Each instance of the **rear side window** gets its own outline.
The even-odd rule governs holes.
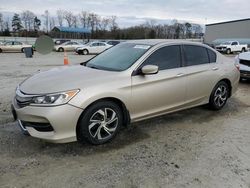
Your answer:
[[[209,63],[209,58],[207,50],[205,47],[190,45],[184,45],[184,49],[185,57],[186,66],[190,66],[197,65],[205,64]]]
[[[209,49],[207,49],[209,57],[210,63],[215,63],[217,59],[216,53]]]
[[[143,66],[148,65],[157,65],[159,68],[159,70],[171,69],[180,67],[181,65],[181,53],[180,46],[178,45],[172,45],[174,46],[169,46],[163,47],[160,49],[156,51],[147,58],[143,64]]]

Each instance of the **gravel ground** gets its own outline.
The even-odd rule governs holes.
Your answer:
[[[250,188],[250,82],[241,83],[237,92],[228,102],[224,109],[218,112],[211,111],[204,107],[195,108],[163,116],[131,125],[129,128],[124,128],[112,142],[101,146],[82,145],[77,143],[61,144],[52,144],[30,137],[22,135],[16,123],[12,121],[9,109],[16,85],[30,75],[39,70],[45,70],[63,64],[63,53],[53,53],[46,56],[35,54],[34,58],[28,59],[24,58],[24,54],[0,54],[0,173],[0,187],[131,187],[189,187],[193,188],[204,187],[229,187],[236,188],[241,187]],[[69,54],[70,64],[76,64],[91,57]]]

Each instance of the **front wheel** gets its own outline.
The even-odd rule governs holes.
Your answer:
[[[215,110],[219,110],[223,108],[226,103],[229,96],[229,87],[227,83],[223,81],[221,81],[215,86],[210,96],[209,105],[211,109]]]
[[[226,52],[227,54],[231,54],[231,49],[227,49]]]
[[[103,101],[96,103],[89,107],[86,111],[81,117],[78,125],[77,134],[78,141],[86,141],[92,144],[96,145],[103,144],[113,139],[117,133],[122,124],[123,120],[122,112],[120,108],[117,104],[110,101]]]

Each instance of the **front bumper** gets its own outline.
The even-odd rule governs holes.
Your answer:
[[[250,71],[240,70],[240,77],[244,79],[250,79]]]
[[[225,53],[227,49],[228,48],[217,48],[215,49],[219,52],[221,52]]]
[[[12,105],[12,112],[17,119],[21,128],[26,131],[32,136],[38,138],[51,142],[58,143],[63,143],[75,141],[77,140],[76,135],[76,126],[79,118],[83,110],[68,104],[57,106],[49,107],[27,106],[20,108],[17,104],[14,98]]]

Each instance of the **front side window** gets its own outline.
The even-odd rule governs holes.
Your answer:
[[[210,63],[214,63],[218,60],[217,59],[216,53],[209,49],[207,49],[209,57]]]
[[[209,63],[209,59],[207,49],[205,47],[192,45],[184,45],[184,54],[185,58],[186,66],[200,65]]]
[[[179,68],[181,65],[181,50],[179,45],[172,45],[174,46],[169,46],[163,47],[159,49],[149,56],[143,64],[143,66],[148,65],[155,65],[159,67],[159,70],[171,69],[175,68]]]

